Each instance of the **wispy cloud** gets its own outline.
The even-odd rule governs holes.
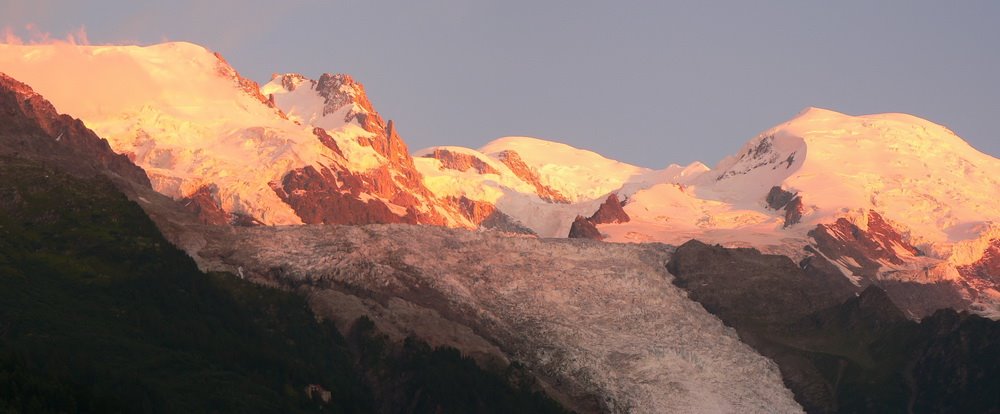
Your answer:
[[[71,32],[67,33],[62,37],[54,37],[51,33],[40,30],[35,24],[30,23],[23,26],[22,31],[25,35],[19,35],[17,30],[11,27],[4,27],[2,33],[2,38],[0,38],[0,43],[17,45],[28,44],[60,44],[83,45],[90,45],[85,27],[81,25],[79,28]]]

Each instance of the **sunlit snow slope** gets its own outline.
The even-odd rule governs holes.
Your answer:
[[[405,160],[393,160],[388,143],[395,134],[367,104],[362,89],[335,92],[327,96],[317,96],[328,117],[314,124],[293,116],[291,120],[259,91],[257,84],[239,76],[220,56],[194,44],[177,42],[150,46],[0,45],[0,70],[28,84],[52,101],[58,110],[77,116],[121,153],[125,153],[148,172],[156,190],[176,198],[207,196],[226,212],[269,224],[292,224],[306,222],[415,222],[458,225],[467,224],[450,212],[437,207],[411,166],[406,172]]]
[[[591,215],[611,192],[628,194],[642,188],[676,179],[689,178],[709,170],[698,162],[685,168],[673,164],[665,170],[653,170],[612,160],[590,151],[579,149],[560,143],[527,137],[505,137],[491,142],[478,150],[459,147],[432,147],[416,152],[417,167],[425,177],[425,184],[436,194],[456,197],[461,196],[493,204],[499,209],[533,230],[541,237],[566,237],[574,217]],[[456,155],[478,160],[490,167],[489,171],[452,165]]]
[[[531,198],[532,188],[513,181],[505,169],[494,175],[471,171],[455,172],[431,163],[418,164],[432,191],[476,197],[495,203],[501,210],[547,236],[564,237],[574,216],[589,216],[610,192],[625,200],[624,210],[630,218],[627,222],[596,225],[607,241],[682,243],[692,238],[732,246],[750,246],[800,259],[813,254],[822,255],[857,285],[864,277],[893,279],[921,283],[951,282],[970,287],[964,294],[985,314],[1000,315],[996,270],[982,263],[987,252],[1000,238],[1000,160],[975,150],[947,128],[906,114],[852,116],[810,107],[791,120],[766,131],[748,142],[736,155],[725,158],[710,170],[701,163],[650,170],[609,160],[591,152],[532,138],[502,138],[477,151],[447,147],[452,151],[463,151],[484,160],[496,160],[498,152],[515,150],[541,182],[569,196],[571,203],[567,205]],[[768,195],[785,193],[793,201],[769,206]],[[848,251],[851,243],[871,244],[872,251]],[[494,188],[488,196],[476,192],[483,188]],[[962,269],[980,269],[977,277]],[[561,220],[558,226],[546,221],[552,218]],[[808,245],[819,253],[805,250]]]

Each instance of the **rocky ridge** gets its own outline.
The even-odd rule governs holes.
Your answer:
[[[48,101],[29,86],[0,72],[0,141],[0,154],[13,155],[57,164],[80,175],[90,176],[106,172],[111,172],[141,185],[149,186],[149,181],[144,171],[131,163],[128,158],[113,151],[107,141],[97,136],[78,119],[59,113]]]

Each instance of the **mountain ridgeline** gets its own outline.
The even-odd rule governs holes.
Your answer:
[[[433,147],[410,152],[397,124],[378,114],[360,82],[345,74],[276,74],[263,86],[243,77],[218,54],[188,42],[144,46],[0,45],[0,160],[0,411],[23,412],[631,412],[999,412],[1000,320],[1000,159],[977,151],[945,127],[905,114],[848,115],[812,107],[750,139],[739,151],[710,167],[698,162],[649,170],[567,145],[529,137],[503,137],[478,148]]]

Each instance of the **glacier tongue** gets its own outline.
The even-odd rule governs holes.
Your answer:
[[[496,233],[404,225],[375,225],[359,227],[304,226],[239,229],[234,233],[220,231],[210,236],[208,245],[196,254],[207,268],[230,271],[238,267],[264,282],[296,289],[313,297],[337,297],[345,292],[380,303],[400,299],[428,309],[467,326],[525,365],[573,401],[590,401],[587,396],[603,396],[596,403],[602,411],[638,413],[775,412],[802,412],[783,384],[776,366],[741,342],[733,332],[672,284],[664,266],[672,249],[662,245],[636,245],[505,237]]]

